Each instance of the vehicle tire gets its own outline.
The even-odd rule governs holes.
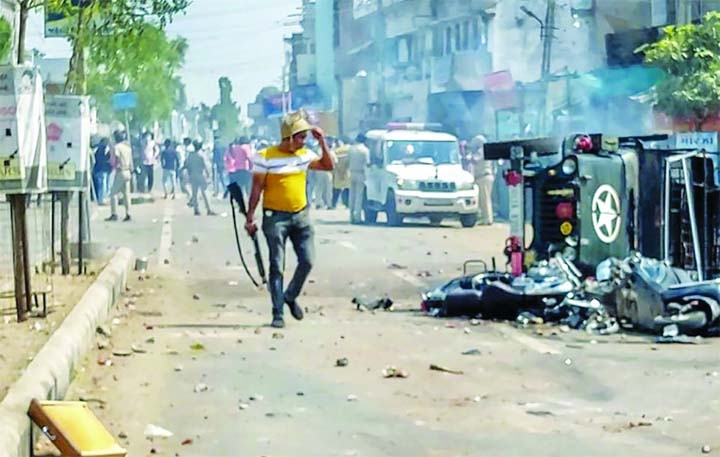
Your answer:
[[[478,215],[476,214],[466,214],[460,216],[460,222],[463,228],[470,228],[474,227],[477,223],[478,219]]]
[[[438,226],[441,225],[443,221],[443,217],[439,216],[431,216],[430,215],[429,220],[432,225]]]
[[[365,224],[370,225],[375,224],[377,221],[378,212],[375,210],[369,208],[369,204],[366,196],[365,196],[363,205],[364,221]]]
[[[387,224],[390,226],[400,226],[403,222],[403,217],[397,213],[396,205],[396,201],[394,192],[391,189],[388,193],[387,198],[386,208]]]

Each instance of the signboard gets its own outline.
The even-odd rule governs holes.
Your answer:
[[[90,133],[91,127],[89,97],[58,95],[48,97],[46,101],[45,115],[46,121],[48,189],[54,191],[76,190],[83,191],[87,190],[89,183],[89,167]]]
[[[378,7],[379,0],[353,0],[353,18],[356,19],[366,16],[373,13],[377,11]]]
[[[718,132],[687,132],[685,133],[679,133],[675,135],[675,147],[678,149],[693,149],[704,150],[707,152],[718,153]]]
[[[71,27],[77,22],[74,16],[67,16],[61,12],[46,5],[45,10],[45,38],[68,38]]]
[[[75,15],[67,15],[62,10],[45,5],[44,7],[45,13],[45,38],[64,38],[68,37],[72,27],[77,24],[77,19]],[[87,8],[92,2],[92,0],[71,0],[70,5],[75,8]]]
[[[112,105],[114,110],[119,111],[131,110],[137,108],[137,94],[133,92],[121,92],[113,95],[112,100]]]
[[[37,69],[30,66],[0,66],[0,193],[15,194],[44,192],[46,188],[46,146],[42,79]]]

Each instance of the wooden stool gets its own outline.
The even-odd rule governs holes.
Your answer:
[[[127,451],[118,444],[115,439],[84,402],[48,401],[40,401],[33,399],[30,404],[28,414],[33,423],[37,425],[61,453],[63,457],[123,457],[127,456]],[[31,432],[31,449],[35,448]]]

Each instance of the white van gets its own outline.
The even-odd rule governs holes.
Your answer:
[[[458,219],[464,228],[476,226],[478,215],[478,189],[471,174],[461,167],[458,139],[453,135],[429,130],[430,125],[411,123],[391,123],[383,130],[372,130],[367,132],[367,143],[370,150],[370,165],[366,173],[366,196],[364,209],[366,223],[375,223],[379,212],[386,212],[388,224],[392,226],[401,225],[405,217],[428,217],[433,224],[440,224],[444,218]]]

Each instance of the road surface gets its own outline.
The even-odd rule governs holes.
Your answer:
[[[238,265],[230,217],[195,217],[181,199],[136,206],[133,223],[104,223],[102,209],[95,216],[93,238],[115,246],[126,245],[149,258],[148,278],[134,273],[130,290],[117,311],[110,348],[92,352],[71,390],[71,397],[91,399],[94,409],[131,455],[230,456],[532,456],[699,455],[703,446],[720,447],[720,367],[717,344],[709,339],[698,345],[659,346],[646,337],[635,335],[597,337],[574,331],[563,333],[552,328],[520,330],[506,323],[431,318],[419,313],[419,292],[457,274],[464,260],[499,255],[507,226],[464,228],[453,222],[436,228],[423,223],[396,228],[347,225],[347,210],[315,211],[317,263],[300,304],[308,310],[305,321],[297,322],[287,313],[285,330],[271,329],[268,295],[253,288]],[[386,294],[396,303],[392,312],[358,312],[351,303],[353,296],[382,296]],[[143,435],[149,423],[174,432],[171,438],[148,438]],[[385,379],[382,371],[391,366],[405,371],[409,377]],[[431,363],[463,372],[458,374],[429,370]],[[112,350],[128,350],[134,345],[138,352],[126,357],[114,356]],[[214,200],[217,212],[230,212],[227,203]],[[347,358],[347,366],[335,366],[339,358]],[[109,358],[111,366],[97,364]]]

